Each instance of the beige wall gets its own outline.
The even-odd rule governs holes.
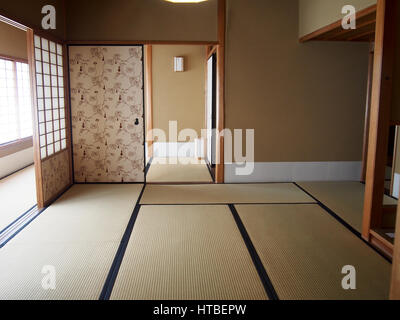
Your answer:
[[[313,32],[332,23],[337,21],[343,17],[342,12],[342,7],[349,4],[355,6],[356,10],[359,11],[375,4],[376,4],[377,0],[303,0],[299,0],[299,33],[300,37]]]
[[[26,32],[5,23],[0,22],[0,55],[4,55],[19,58],[27,59],[27,45]]]
[[[197,4],[175,4],[161,0],[84,0],[67,0],[68,26],[68,39],[73,40],[169,40],[214,41],[217,37],[217,0],[211,0]]]
[[[314,43],[298,44],[298,2],[291,0],[252,0],[252,6],[242,0],[229,0],[228,16],[226,76],[226,127],[233,129],[255,128],[255,161],[260,162],[346,161],[361,161],[368,61],[368,44],[340,43]]]
[[[7,1],[2,1],[1,3],[0,14],[4,15],[10,19],[14,19],[19,22],[33,28],[41,28],[41,21],[44,16],[41,12],[43,6],[48,5],[54,5],[56,9],[56,24],[57,22],[56,30],[45,30],[48,32],[60,38],[64,38],[65,32],[65,17],[64,2],[70,0],[11,0]]]
[[[157,45],[153,47],[153,127],[161,129],[168,133],[169,129],[169,121],[178,120],[178,132],[183,129],[190,128],[197,131],[198,136],[200,136],[202,127],[204,129],[205,115],[205,46],[195,45]],[[173,65],[173,57],[182,55],[185,59],[185,72],[174,72]]]

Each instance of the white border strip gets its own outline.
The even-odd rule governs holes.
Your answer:
[[[266,163],[256,162],[254,165],[254,171],[249,175],[238,175],[236,169],[243,168],[243,165],[234,164],[225,164],[225,183],[242,183],[265,182],[285,182],[308,181],[360,181],[362,162],[282,162]]]

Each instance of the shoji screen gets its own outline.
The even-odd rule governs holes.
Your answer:
[[[69,127],[69,118],[66,79],[65,74],[66,50],[62,43],[28,32],[28,43],[31,47],[30,54],[30,60],[32,68],[32,82],[34,89],[33,99],[34,105],[34,127],[35,159],[38,194],[38,202],[40,206],[46,205],[54,199],[70,185],[72,181],[71,174],[71,155]]]
[[[143,82],[143,46],[69,46],[69,62],[71,95],[71,106],[74,170],[74,176],[75,182],[106,183],[127,183],[144,181],[144,129],[143,106],[144,93]]]

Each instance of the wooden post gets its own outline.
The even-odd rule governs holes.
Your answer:
[[[148,149],[148,157],[151,158],[153,157],[153,136],[152,132],[153,128],[153,101],[152,68],[152,45],[146,45],[145,47],[146,65],[145,63],[146,81],[145,87],[146,93],[146,104],[145,108],[146,126],[146,140]]]
[[[393,300],[400,300],[400,218],[398,218],[396,224],[395,242],[393,256],[392,276],[391,283],[390,299]],[[400,217],[400,209],[398,205],[397,212],[397,217]]]
[[[42,165],[40,152],[39,129],[39,125],[37,107],[36,80],[34,50],[34,34],[32,29],[27,29],[27,39],[28,57],[30,76],[31,97],[32,105],[33,146],[34,152],[35,178],[36,183],[37,203],[38,208],[43,208],[44,206],[43,186],[42,169]]]
[[[383,203],[385,171],[387,156],[391,106],[394,56],[395,32],[395,8],[398,0],[378,0],[377,9],[375,40],[375,48],[373,78],[371,98],[370,130],[369,135],[365,193],[363,222],[362,235],[365,240],[370,241],[370,229],[381,227]]]
[[[217,119],[216,160],[215,183],[224,183],[224,137],[220,134],[225,128],[225,56],[226,12],[226,0],[218,0],[218,41],[219,43],[217,49]]]
[[[362,161],[362,169],[361,182],[365,182],[366,178],[367,161],[368,155],[369,130],[370,113],[371,105],[372,80],[373,75],[374,55],[374,43],[371,43],[370,46],[369,54],[368,77],[367,87],[366,110],[365,115],[364,138],[363,150]]]

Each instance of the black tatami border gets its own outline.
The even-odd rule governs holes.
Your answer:
[[[266,292],[270,300],[279,300],[278,294],[276,292],[271,281],[263,264],[255,248],[245,227],[234,205],[230,203],[228,206],[231,212],[244,241],[251,257],[253,261],[255,267]]]
[[[368,242],[364,240],[360,232],[359,232],[337,214],[335,212],[320,201],[314,196],[295,182],[292,183],[305,193],[314,199],[320,207],[330,215],[337,221],[358,238],[369,247],[372,249],[387,261],[390,263],[392,263],[391,259],[390,259],[377,249]]]
[[[112,291],[119,272],[120,267],[122,263],[126,249],[130,239],[131,235],[133,229],[138,215],[141,207],[140,202],[143,194],[147,184],[144,184],[132,214],[125,231],[120,243],[119,247],[115,256],[109,272],[99,298],[99,300],[109,300],[111,296]]]

